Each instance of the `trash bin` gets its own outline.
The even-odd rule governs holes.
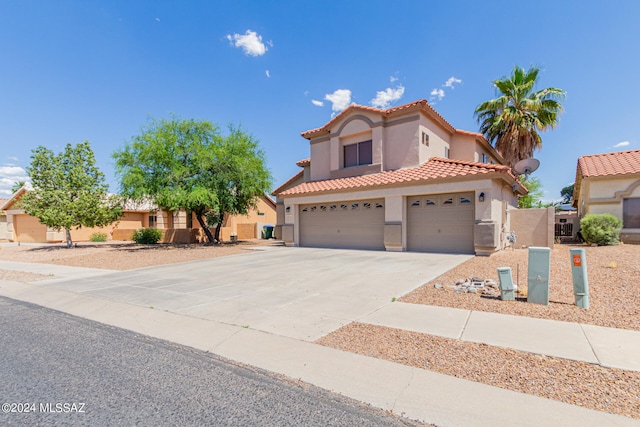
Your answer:
[[[498,271],[499,283],[501,294],[501,300],[515,300],[515,293],[514,284],[512,278],[512,272],[510,267],[502,267],[497,269]]]
[[[550,268],[550,255],[551,249],[547,247],[529,247],[528,260],[528,279],[527,302],[536,304],[549,305],[549,290]]]
[[[263,238],[265,239],[269,239],[273,238],[273,234],[274,226],[269,225],[265,225],[263,228]]]

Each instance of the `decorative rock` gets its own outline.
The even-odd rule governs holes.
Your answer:
[[[457,286],[462,284],[466,282],[466,280],[464,279],[457,279],[456,281],[455,279],[454,285],[456,285]]]
[[[441,284],[437,283],[435,283],[434,286],[434,288],[438,289],[442,289],[444,287]]]
[[[472,277],[470,280],[473,282],[484,282],[484,279],[477,277]]]
[[[477,293],[478,291],[478,289],[474,287],[469,287],[468,289],[467,287],[467,292],[470,293]]]

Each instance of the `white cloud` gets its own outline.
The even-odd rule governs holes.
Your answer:
[[[448,87],[449,88],[454,89],[454,84],[461,84],[463,80],[455,78],[456,77],[452,76],[445,82],[444,87]]]
[[[17,162],[19,159],[18,158],[14,156],[10,156],[9,158],[8,156],[8,160],[15,162]]]
[[[390,78],[390,82],[393,83],[397,81],[398,80],[400,79],[397,77],[391,76]]]
[[[255,56],[261,56],[265,54],[268,49],[262,41],[262,36],[248,29],[244,35],[239,34],[227,35],[226,38],[236,47],[241,47],[246,55]],[[268,43],[272,48],[273,44],[269,41]]]
[[[438,100],[438,101],[443,99],[445,95],[445,93],[443,89],[439,88],[436,88],[432,90],[430,94],[430,100],[434,100],[434,99]]]
[[[21,181],[28,182],[29,178],[26,172],[22,167],[11,165],[4,165],[0,167],[0,197],[7,198],[11,196],[12,194],[11,188],[16,184],[14,183]]]
[[[394,89],[388,88],[383,91],[378,91],[375,98],[371,100],[370,104],[374,107],[379,108],[388,108],[392,102],[394,102],[402,98],[405,88],[401,85]]]
[[[330,94],[325,95],[324,99],[332,103],[332,111],[337,112],[344,110],[351,102],[351,90],[345,89],[339,89]]]
[[[270,72],[268,69],[265,71],[266,76],[269,78],[271,77]]]
[[[323,107],[324,105],[324,103],[323,102],[318,100],[312,99],[312,104],[319,107]]]
[[[630,142],[628,141],[624,141],[619,143],[615,145],[614,144],[614,148],[619,148],[626,147],[630,145]]]

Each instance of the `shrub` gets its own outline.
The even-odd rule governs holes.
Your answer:
[[[620,240],[619,239],[622,226],[622,221],[611,214],[589,214],[580,220],[580,231],[585,242],[599,245],[600,246],[617,244]]]
[[[105,233],[96,232],[91,235],[89,239],[92,242],[106,242],[107,240],[107,234]]]
[[[160,230],[153,228],[143,228],[135,231],[132,235],[132,240],[139,244],[157,244],[162,237],[162,233]]]

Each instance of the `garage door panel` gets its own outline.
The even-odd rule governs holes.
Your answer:
[[[413,251],[439,252],[470,253],[474,252],[473,233],[475,214],[475,208],[473,204],[473,193],[413,196],[407,198],[407,249]]]
[[[338,248],[367,249],[384,249],[384,203],[382,199],[372,200],[342,201],[343,202],[304,205],[300,206],[300,244],[304,246]]]

